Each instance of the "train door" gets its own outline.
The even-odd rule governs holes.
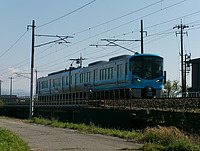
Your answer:
[[[51,94],[51,78],[49,81],[49,91]]]
[[[123,64],[118,64],[117,67],[117,87],[120,87],[120,83],[122,79],[123,74],[122,65]]]
[[[97,69],[96,69],[94,70],[93,71],[93,90],[95,90],[95,83],[97,80]]]
[[[125,82],[127,82],[128,76],[128,63],[126,61],[125,66]]]
[[[78,79],[78,74],[76,72],[75,77],[75,91],[77,91]]]

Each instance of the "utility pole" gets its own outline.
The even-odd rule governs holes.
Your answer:
[[[10,81],[10,96],[12,96],[12,81],[14,78],[13,77],[9,77]]]
[[[185,74],[185,70],[186,70],[184,67],[184,57],[183,48],[184,50],[183,45],[183,35],[186,34],[187,34],[187,32],[183,32],[184,29],[190,27],[185,25],[184,26],[181,22],[181,24],[174,27],[172,28],[175,29],[180,29],[180,32],[177,33],[176,31],[176,35],[179,34],[180,34],[181,44],[181,70],[182,84],[182,97],[184,97],[186,92],[186,80],[185,76],[186,78]]]
[[[144,51],[143,48],[144,50],[143,45],[143,20],[141,20],[141,54],[145,53],[144,52]]]
[[[141,20],[141,32],[140,30],[141,34],[141,41],[140,39],[141,43],[141,54],[145,53],[144,52],[144,42],[143,37],[144,39],[143,33],[145,32],[147,37],[147,31],[145,31],[143,29],[143,20]]]
[[[35,37],[35,20],[33,20],[32,23],[32,25],[28,25],[28,27],[32,27],[32,46],[31,61],[31,77],[30,92],[30,107],[29,118],[32,119],[34,111],[34,98],[33,83],[33,74],[34,70],[33,72],[34,68],[34,53]]]

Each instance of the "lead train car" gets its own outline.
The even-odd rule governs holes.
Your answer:
[[[80,68],[73,68],[49,74],[48,76],[39,78],[37,81],[37,86],[36,91],[38,95],[38,100],[46,100],[50,101],[61,100],[66,100],[77,99],[75,100],[87,99],[92,96],[92,99],[98,99],[102,97],[102,92],[108,92],[110,97],[110,91],[113,98],[116,93],[120,93],[122,97],[140,98],[147,97],[154,97],[161,98],[161,93],[162,87],[165,76],[163,76],[163,59],[161,56],[152,54],[137,54],[132,56],[126,55],[110,58],[109,61],[99,61],[89,64],[88,67]],[[104,97],[108,97],[105,93],[104,93]]]

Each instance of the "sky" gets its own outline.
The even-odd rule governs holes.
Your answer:
[[[0,0],[0,80],[2,80],[2,94],[10,94],[10,89],[11,77],[13,77],[12,84],[12,93],[16,95],[29,95],[30,89],[30,66],[32,30],[29,25],[32,25],[32,21],[35,20],[35,35],[69,36],[64,43],[55,42],[39,47],[35,47],[35,70],[37,70],[37,77],[47,76],[50,73],[69,68],[72,62],[70,59],[78,58],[81,56],[86,59],[83,62],[83,66],[87,66],[91,62],[106,60],[112,57],[125,54],[134,55],[134,53],[116,46],[103,46],[109,43],[100,39],[112,39],[125,40],[116,42],[119,45],[140,53],[140,42],[130,41],[128,40],[140,40],[140,20],[143,20],[145,34],[144,35],[144,53],[150,53],[157,54],[164,57],[164,68],[167,72],[167,79],[181,81],[180,72],[180,39],[179,28],[172,29],[181,23],[189,27],[184,29],[184,54],[191,54],[192,59],[200,57],[199,43],[200,25],[200,0],[194,0],[122,0],[61,0],[57,1],[53,0],[20,0],[16,1],[6,0]],[[35,46],[60,39],[57,37],[35,36]],[[188,86],[191,82],[190,74],[187,75]],[[72,66],[77,66],[75,62]]]

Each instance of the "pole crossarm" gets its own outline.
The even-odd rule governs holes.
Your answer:
[[[106,41],[109,43],[105,45],[101,45],[97,44],[99,45],[95,45],[93,44],[89,46],[96,46],[94,47],[103,46],[117,46],[124,49],[136,54],[138,54],[138,52],[132,50],[120,45],[115,42],[120,41],[125,41],[132,42],[132,41],[136,42],[141,40],[128,40],[114,39],[101,39],[101,41]]]
[[[28,79],[32,79],[30,77],[23,75],[26,74],[32,74],[30,73],[19,73],[15,72],[14,74],[15,74],[19,77],[23,77]]]
[[[54,40],[49,42],[37,45],[34,47],[39,47],[44,46],[49,44],[58,42],[59,44],[63,43],[60,41],[64,41],[64,43],[71,43],[65,40],[69,38],[74,38],[71,36],[66,36],[52,35],[37,35],[37,34],[34,36],[47,37],[55,37],[60,38],[58,40]]]

